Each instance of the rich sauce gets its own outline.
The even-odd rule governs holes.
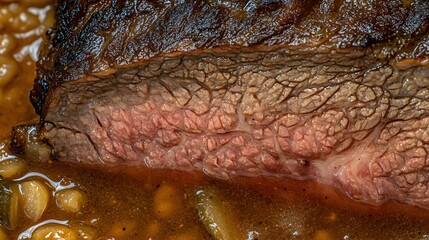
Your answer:
[[[176,239],[188,240],[212,239],[200,220],[195,205],[195,194],[198,189],[210,187],[215,188],[227,209],[235,218],[237,225],[232,227],[237,228],[243,239],[422,239],[429,239],[429,212],[395,203],[388,203],[381,207],[369,206],[351,201],[331,188],[307,182],[297,182],[284,179],[260,178],[238,178],[227,181],[215,180],[200,173],[195,173],[139,168],[128,169],[119,167],[108,169],[61,163],[49,160],[43,162],[13,156],[8,150],[7,141],[12,126],[25,122],[37,120],[28,97],[33,81],[38,48],[45,37],[44,33],[53,23],[53,3],[48,0],[27,0],[23,1],[2,1],[0,5],[0,137],[5,140],[0,146],[2,153],[0,163],[12,158],[25,162],[25,168],[17,175],[8,179],[17,184],[34,180],[47,186],[49,199],[41,216],[35,220],[28,217],[28,213],[21,211],[19,225],[11,229],[1,226],[0,237],[14,239]],[[60,192],[66,189],[76,189],[85,195],[81,208],[76,211],[69,211],[61,205]]]
[[[53,24],[53,6],[47,4],[52,2],[48,0],[28,0],[21,3],[12,1],[2,1],[0,7],[0,135],[3,136],[9,132],[12,126],[18,122],[28,121],[36,117],[34,110],[28,99],[29,91],[32,87],[33,78],[35,70],[35,61],[37,57],[37,51],[41,42],[43,41],[47,28]]]

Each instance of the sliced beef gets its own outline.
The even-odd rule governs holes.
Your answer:
[[[43,122],[42,137],[53,147],[56,158],[60,160],[112,166],[119,165],[145,165],[152,168],[168,168],[203,171],[217,178],[227,178],[237,175],[266,175],[316,181],[334,186],[354,199],[374,204],[380,204],[391,199],[429,208],[429,66],[429,1],[297,1],[162,1],[103,1],[65,0],[58,5],[56,26],[38,64],[38,74],[31,98]]]

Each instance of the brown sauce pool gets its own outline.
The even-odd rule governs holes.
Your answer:
[[[227,211],[234,217],[236,225],[231,227],[238,229],[241,239],[313,239],[318,240],[341,239],[429,239],[429,211],[389,202],[381,207],[370,206],[350,201],[347,197],[326,186],[275,178],[238,178],[227,181],[215,180],[200,173],[195,173],[137,168],[99,169],[92,167],[48,161],[41,163],[34,160],[15,157],[8,152],[6,140],[0,147],[0,174],[22,190],[31,182],[41,183],[46,189],[47,202],[40,216],[34,214],[35,208],[20,196],[17,225],[13,227],[0,226],[0,239],[171,239],[188,240],[213,239],[205,228],[199,217],[195,203],[195,195],[198,190],[207,187],[217,189],[217,193]],[[3,1],[0,6],[0,137],[7,140],[12,126],[31,120],[36,117],[28,99],[34,76],[37,51],[47,29],[53,22],[53,5],[51,1],[24,0],[20,1]],[[73,199],[64,191],[71,189],[83,194],[79,207],[70,204],[66,207],[64,199]],[[21,167],[17,174],[7,175],[2,168],[11,159]]]

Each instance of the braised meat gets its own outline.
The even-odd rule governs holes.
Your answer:
[[[424,0],[360,1],[323,0],[253,1],[160,1],[154,0],[112,1],[64,0],[57,7],[57,25],[50,33],[50,41],[43,51],[38,66],[38,73],[31,99],[42,120],[43,128],[42,137],[51,145],[58,160],[110,166],[121,165],[145,165],[151,168],[167,168],[203,171],[215,177],[226,178],[238,175],[258,176],[263,175],[312,180],[334,186],[354,199],[374,204],[380,204],[390,199],[429,208],[429,87],[429,2]]]

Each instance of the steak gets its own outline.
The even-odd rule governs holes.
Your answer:
[[[58,2],[56,27],[48,33],[50,40],[42,51],[31,99],[42,121],[42,137],[52,148],[57,160],[109,166],[128,165],[204,172],[217,178],[230,178],[236,176],[272,176],[314,181],[335,187],[355,200],[378,205],[391,199],[429,209],[429,1],[425,0],[318,0],[260,0],[246,1],[224,0],[169,1],[147,0],[66,0]]]

